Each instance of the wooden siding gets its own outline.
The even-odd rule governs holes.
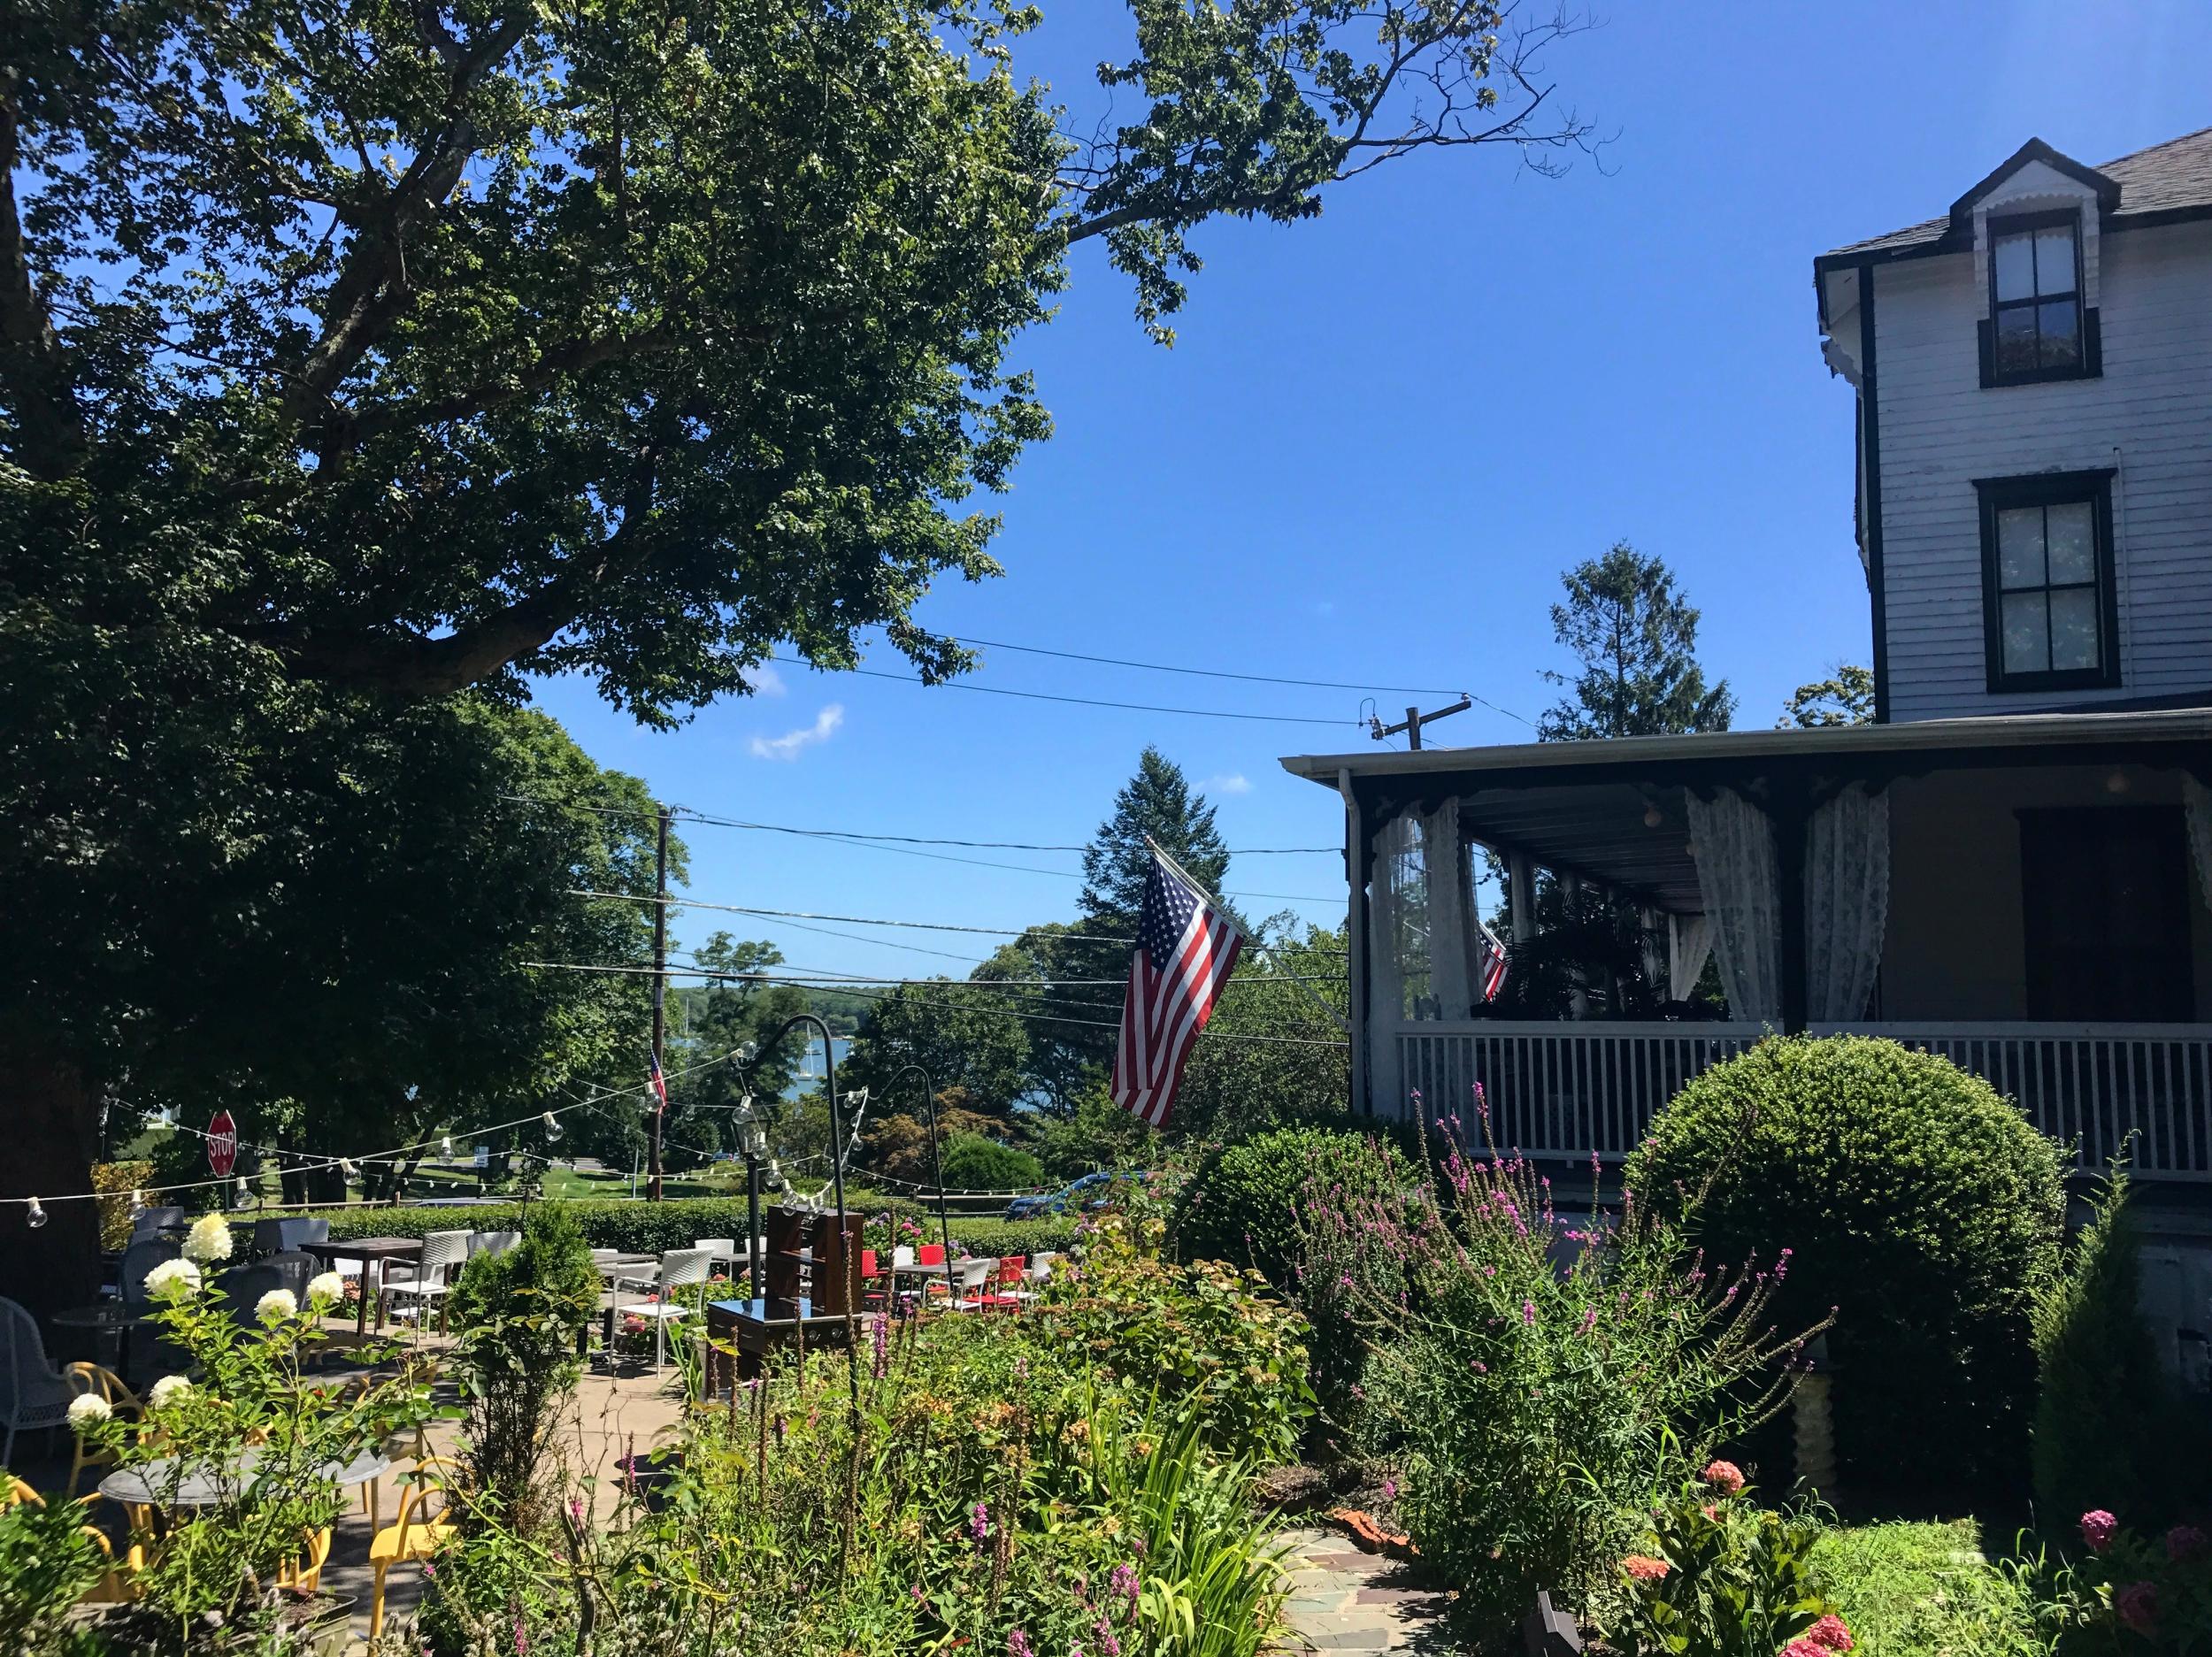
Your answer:
[[[2212,223],[2189,223],[2103,237],[2101,286],[2103,370],[2101,378],[1982,389],[1975,324],[1981,305],[1969,252],[1888,265],[1877,270],[1877,361],[1890,717],[1897,721],[2065,708],[2200,691],[2212,685]],[[1987,689],[1976,479],[2115,466],[2114,511],[2121,683],[2112,689],[1992,694]]]

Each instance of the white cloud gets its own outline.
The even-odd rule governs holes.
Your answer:
[[[1211,793],[1232,795],[1250,794],[1253,785],[1242,773],[1230,773],[1210,778],[1203,786],[1204,789]]]
[[[823,708],[811,725],[802,727],[772,739],[756,735],[749,740],[749,750],[757,758],[794,762],[805,748],[826,740],[841,725],[843,717],[842,705],[833,703]]]
[[[763,663],[748,670],[748,680],[756,694],[782,698],[787,692],[787,682],[772,665]]]

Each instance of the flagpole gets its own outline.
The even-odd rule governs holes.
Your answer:
[[[1148,849],[1156,859],[1208,901],[1209,905],[1226,920],[1237,935],[1271,963],[1285,978],[1294,983],[1303,993],[1348,1036],[1351,1031],[1348,1020],[1318,996],[1302,978],[1286,970],[1281,962],[1259,938],[1251,933],[1222,899],[1192,877],[1148,833],[1145,837]]]

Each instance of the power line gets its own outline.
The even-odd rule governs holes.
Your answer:
[[[780,664],[881,679],[933,689],[946,688],[1066,704],[1092,706],[1153,713],[1213,717],[1248,722],[1282,723],[1358,728],[1356,720],[1305,716],[1284,716],[1137,703],[1102,699],[1064,695],[973,684],[951,679],[932,686],[922,679],[892,672],[856,667],[825,670],[803,658],[778,656],[772,659]]]
[[[671,807],[672,816],[680,820],[707,825],[815,838],[922,846],[944,846],[974,849],[1007,849],[1042,852],[1084,852],[1091,849],[1087,845],[1007,842],[805,828],[719,817],[681,807]],[[1302,848],[1226,848],[1225,855],[1241,855],[1341,854],[1343,848],[1340,845]],[[635,808],[585,805],[578,802],[563,802],[598,814],[651,817],[654,811]],[[544,803],[544,796],[510,792],[500,797],[531,803]]]
[[[986,1007],[967,1007],[908,995],[906,1004],[970,1014],[1102,1029],[1119,1029],[1118,1021],[1090,1020]],[[1201,1032],[1201,1039],[1260,1044],[1347,1047],[1348,1041],[1243,1034],[1209,1029]],[[520,964],[534,969],[610,974],[650,974],[655,969],[563,963],[526,962]],[[686,976],[727,981],[758,982],[758,975],[731,973],[695,968],[669,970],[668,976]],[[879,1001],[890,999],[895,992],[838,984],[819,984],[803,987],[818,987]],[[911,980],[921,985],[941,984],[942,980]]]
[[[1002,928],[799,911],[786,911],[751,906],[740,906],[673,896],[667,901],[672,906],[795,921],[827,921],[845,924],[1025,939],[1039,931],[1039,927]],[[1133,945],[1138,941],[1133,936],[1063,933],[1037,938],[1040,946],[1109,944]],[[616,893],[584,888],[569,888],[566,894],[582,897],[650,903],[660,901],[651,895]],[[1344,955],[1346,950],[1300,944],[1292,946],[1315,954]],[[855,941],[888,941],[860,939]]]
[[[1300,687],[1425,696],[1464,695],[1492,710],[1525,724],[1532,724],[1521,715],[1460,688],[1447,689],[1346,683],[1171,665],[988,641],[971,636],[947,635],[956,642],[1099,664],[1192,676]]]

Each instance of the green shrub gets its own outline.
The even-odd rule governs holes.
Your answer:
[[[1415,1179],[1410,1163],[1387,1141],[1349,1131],[1307,1126],[1274,1130],[1223,1149],[1203,1162],[1181,1191],[1170,1225],[1174,1251],[1183,1259],[1214,1258],[1253,1267],[1280,1289],[1294,1288],[1302,1246],[1296,1210],[1310,1188],[1366,1190],[1379,1179],[1409,1185]]]
[[[1411,1202],[1425,1202],[1410,1163],[1388,1141],[1333,1135],[1325,1153],[1316,1158],[1305,1183],[1294,1190],[1289,1208],[1297,1246],[1291,1293],[1309,1321],[1313,1384],[1328,1423],[1345,1430],[1357,1426],[1371,1333],[1362,1328],[1358,1311],[1363,1305],[1396,1299],[1409,1285],[1408,1260],[1395,1229],[1379,1221],[1401,1193]]]
[[[61,1657],[64,1653],[91,1653],[92,1642],[72,1638],[68,1627],[73,1607],[100,1581],[108,1561],[85,1528],[86,1514],[76,1503],[29,1500],[0,1507],[0,1650],[27,1657]]]
[[[2038,1514],[2047,1529],[2068,1523],[2083,1512],[2099,1507],[2139,1515],[2162,1506],[2155,1494],[2164,1484],[2155,1469],[2176,1447],[2160,1431],[2166,1415],[2164,1385],[2149,1330],[2139,1310],[2139,1267],[2125,1170],[2118,1166],[2093,1203],[2092,1219],[2074,1241],[2064,1270],[2037,1299],[2032,1315],[2039,1384],[2034,1415],[2032,1466]]]
[[[2029,1308],[2055,1273],[2062,1208],[2059,1150],[1983,1081],[1940,1058],[1874,1039],[1772,1039],[1699,1076],[1661,1114],[1625,1175],[1638,1199],[1679,1220],[1714,1262],[1786,1267],[1777,1309],[1786,1326],[1838,1314],[1830,1339],[1839,1458],[1846,1482],[1893,1492],[1908,1482],[1957,1496],[1962,1481],[1978,1493],[2009,1494],[2022,1484],[2034,1387]]]
[[[744,1237],[748,1210],[742,1199],[689,1199],[656,1203],[615,1200],[583,1200],[451,1208],[350,1206],[315,1211],[330,1220],[334,1240],[378,1236],[420,1237],[433,1231],[456,1229],[490,1231],[523,1229],[528,1214],[541,1208],[558,1208],[571,1215],[588,1245],[642,1254],[684,1248],[701,1237]],[[1033,1222],[955,1217],[951,1224],[956,1243],[977,1255],[999,1256],[1069,1248],[1076,1237],[1077,1220],[1061,1216]],[[904,1215],[923,1221],[932,1239],[937,1235],[933,1208],[926,1204],[849,1190],[849,1208],[872,1216]]]
[[[2021,1574],[1994,1567],[1983,1557],[1977,1522],[1963,1520],[1949,1523],[1900,1523],[1828,1529],[1815,1545],[1810,1562],[1816,1583],[1839,1603],[1839,1612],[1857,1642],[1854,1657],[2049,1657],[2051,1645],[2038,1633],[2033,1597]]]
[[[941,1149],[941,1178],[946,1190],[1009,1191],[1032,1190],[1045,1183],[1041,1164],[1030,1154],[976,1133],[956,1133],[948,1136]]]
[[[479,1254],[468,1262],[451,1292],[449,1321],[462,1331],[456,1355],[467,1381],[465,1436],[469,1472],[471,1528],[479,1529],[495,1515],[518,1532],[528,1536],[548,1517],[540,1483],[541,1462],[560,1424],[561,1406],[580,1373],[579,1340],[598,1310],[602,1283],[575,1219],[557,1205],[534,1204],[518,1245],[501,1254]]]

